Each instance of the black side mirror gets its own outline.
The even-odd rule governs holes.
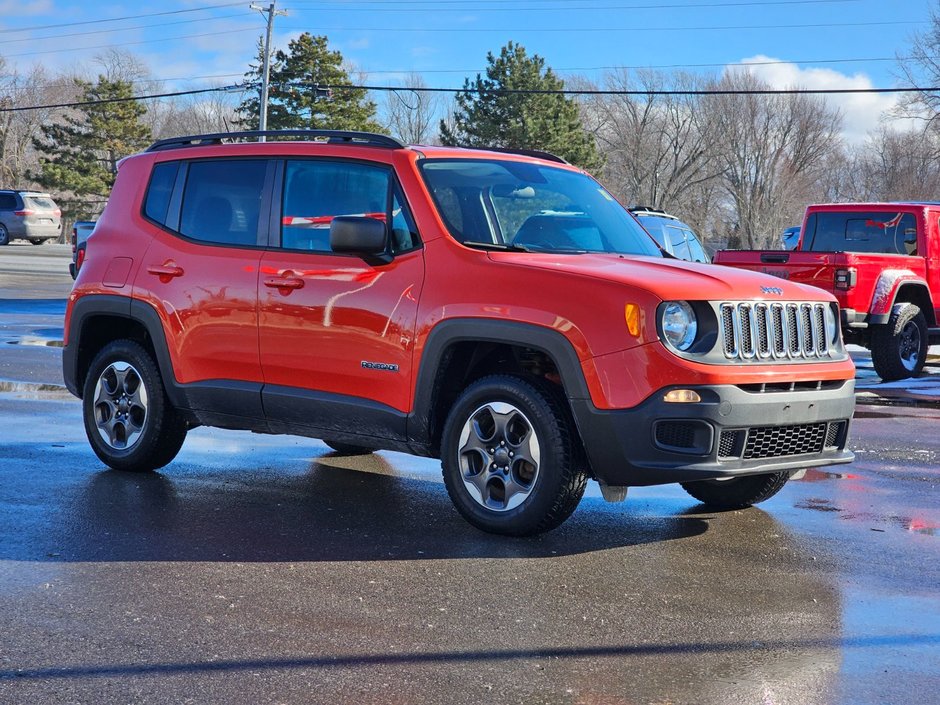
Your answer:
[[[388,235],[386,223],[371,217],[355,216],[338,216],[333,218],[330,228],[330,245],[333,252],[359,255],[365,258],[377,258],[386,261]]]

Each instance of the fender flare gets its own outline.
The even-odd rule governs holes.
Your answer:
[[[888,269],[881,272],[876,282],[869,311],[869,322],[873,324],[884,324],[888,322],[899,293],[902,287],[911,285],[923,290],[928,300],[931,301],[929,288],[926,282],[912,271],[904,269]],[[932,311],[924,311],[925,317],[932,318]]]
[[[482,318],[458,318],[443,321],[434,326],[426,338],[415,376],[414,404],[408,422],[408,436],[412,443],[427,447],[431,445],[434,431],[432,427],[438,377],[445,350],[454,343],[467,342],[489,342],[523,346],[543,352],[554,361],[561,377],[566,396],[570,400],[590,400],[590,394],[578,356],[573,345],[561,332],[537,324]]]

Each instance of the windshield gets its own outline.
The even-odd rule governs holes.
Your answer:
[[[457,240],[470,245],[515,248],[531,251],[569,252],[599,252],[662,257],[661,252],[650,237],[626,210],[598,183],[584,174],[543,165],[514,161],[461,159],[457,160],[426,160],[420,163],[423,176],[448,229]]]

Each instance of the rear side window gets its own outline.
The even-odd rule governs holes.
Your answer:
[[[10,211],[17,210],[16,197],[12,194],[0,194],[0,211]]]
[[[227,159],[223,160],[194,161],[189,164],[187,177],[182,199],[179,230],[182,235],[198,241],[231,245],[252,246],[258,244],[258,225],[267,168],[267,160],[249,160]]]
[[[910,213],[884,211],[880,212],[817,212],[807,221],[807,231],[804,241],[812,234],[811,251],[827,252],[855,252],[885,254],[910,255],[916,253],[917,229],[915,217]]]
[[[179,162],[174,161],[156,164],[153,170],[147,192],[144,211],[146,216],[152,220],[162,225],[166,224],[167,213],[179,166]]]
[[[315,160],[287,161],[284,183],[281,229],[281,243],[283,248],[320,252],[330,252],[330,226],[334,217],[346,215],[371,217],[387,223],[390,182],[390,172],[385,168],[350,162],[335,162]],[[392,227],[404,231],[399,234],[400,246],[410,248],[411,226],[402,215],[396,223],[393,216]]]

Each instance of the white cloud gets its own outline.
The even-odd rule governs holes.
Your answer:
[[[869,77],[862,73],[847,75],[828,68],[804,68],[792,63],[766,63],[781,61],[772,57],[757,55],[726,66],[726,72],[738,72],[747,71],[778,89],[796,88],[815,89],[870,89],[875,87]],[[858,143],[864,141],[869,132],[877,128],[880,120],[896,107],[899,98],[896,94],[850,93],[851,94],[826,95],[825,99],[830,105],[839,109],[843,117],[843,138],[849,143]],[[904,125],[896,124],[898,128]]]

